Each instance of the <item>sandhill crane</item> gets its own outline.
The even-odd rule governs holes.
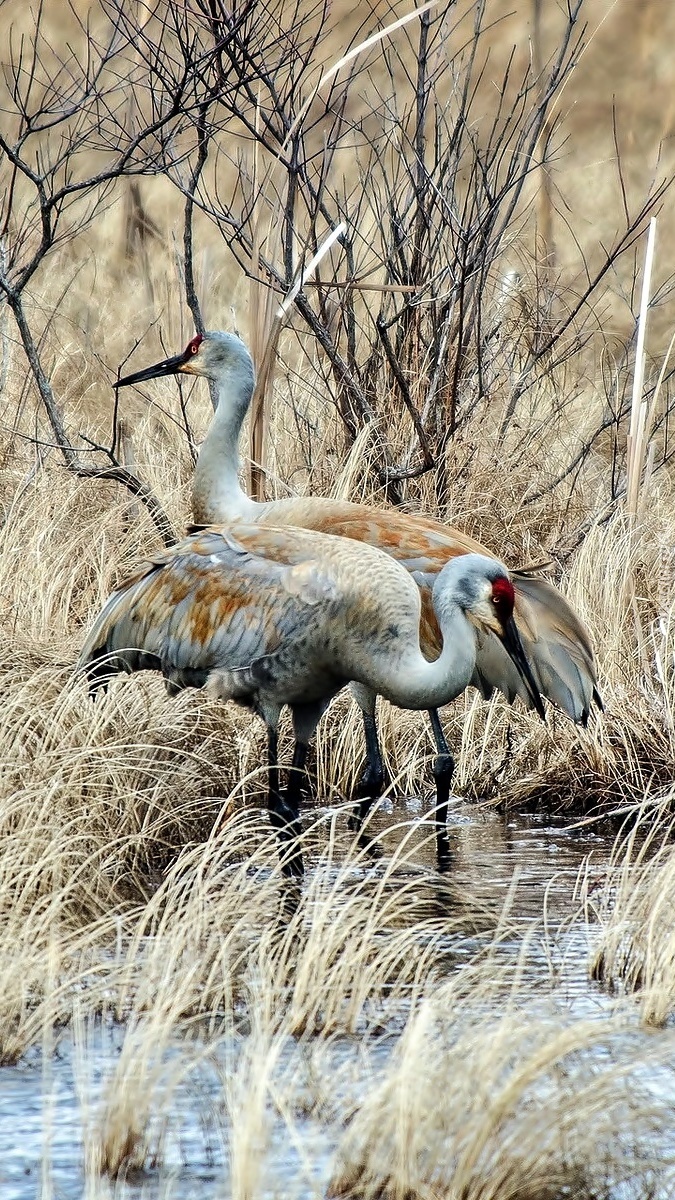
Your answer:
[[[278,832],[283,869],[287,875],[302,875],[302,860],[298,845],[300,793],[308,742],[331,698],[351,679],[405,709],[436,708],[461,694],[473,677],[479,632],[490,631],[500,640],[541,716],[545,712],[513,619],[514,591],[506,568],[496,560],[473,554],[452,560],[440,571],[432,590],[433,609],[443,637],[443,649],[435,662],[428,661],[419,645],[421,593],[406,570],[391,557],[369,545],[317,532],[236,522],[227,527],[206,528],[159,555],[111,595],[86,638],[77,666],[94,688],[118,671],[158,669],[174,688],[205,686],[210,694],[251,706],[265,721],[268,733],[268,802],[271,819]],[[295,738],[293,764],[285,794],[279,789],[276,729],[283,704],[291,706]],[[447,805],[436,812],[438,868],[448,866]]]
[[[258,523],[298,527],[338,535],[380,548],[398,561],[414,576],[422,595],[421,647],[427,659],[435,660],[443,644],[431,601],[432,583],[446,563],[456,556],[475,553],[493,557],[487,549],[464,533],[425,516],[317,497],[301,497],[262,503],[252,500],[240,486],[238,446],[241,429],[250,404],[255,380],[252,359],[243,341],[233,333],[211,332],[193,338],[182,353],[118,380],[118,387],[179,373],[206,377],[216,383],[220,401],[197,460],[193,486],[193,519],[196,526],[226,522],[239,517]],[[562,709],[576,722],[586,723],[593,700],[601,707],[593,652],[588,632],[562,594],[549,582],[537,575],[514,571],[511,575],[515,592],[515,620],[540,693]],[[496,688],[511,702],[518,696],[531,708],[531,696],[498,639],[488,632],[478,638],[473,683],[487,699]],[[358,807],[355,823],[359,829],[374,798],[382,789],[384,778],[375,720],[375,695],[372,689],[356,683],[352,688],[363,714],[367,756],[366,768],[357,787]],[[447,804],[454,764],[436,710],[428,711],[439,755],[434,762],[437,808]]]

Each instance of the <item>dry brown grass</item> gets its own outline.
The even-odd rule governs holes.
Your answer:
[[[658,1109],[640,1077],[641,1060],[625,1061],[620,1071],[607,1065],[597,1073],[589,1065],[617,1033],[617,1021],[562,1022],[559,1013],[523,1009],[523,997],[513,997],[513,1009],[476,1018],[476,993],[464,997],[452,986],[440,991],[410,1019],[380,1084],[359,1103],[342,1146],[343,1161],[328,1193],[333,1196],[411,1200],[430,1196],[475,1197],[549,1198],[571,1194],[582,1197],[609,1196],[617,1185],[633,1182],[634,1164],[619,1148],[622,1135],[635,1118],[634,1135],[643,1120],[643,1137]],[[587,1121],[601,1153],[589,1159],[586,1144]]]
[[[661,795],[646,798],[629,832],[618,837],[604,886],[586,889],[586,903],[601,931],[592,953],[590,965],[591,975],[611,990],[634,996],[642,1021],[651,1026],[662,1027],[672,1015],[675,1002],[675,949],[672,926],[673,891],[675,875],[675,857],[673,853],[672,790]]]
[[[657,1101],[639,1091],[624,1062],[586,1079],[582,1065],[569,1076],[566,1064],[603,1044],[609,1030],[597,1021],[563,1023],[559,1014],[524,1020],[515,999],[481,1019],[500,965],[452,980],[456,961],[448,946],[477,929],[471,898],[456,898],[415,869],[415,843],[400,829],[403,858],[360,886],[341,811],[310,833],[310,872],[301,910],[287,924],[282,917],[274,840],[258,810],[264,785],[262,732],[249,717],[188,695],[169,701],[158,679],[121,680],[94,703],[69,676],[84,622],[134,558],[155,545],[149,524],[128,525],[121,497],[69,479],[49,464],[26,489],[5,527],[1,591],[6,608],[1,743],[0,845],[3,1061],[14,1061],[55,1022],[90,1022],[97,1013],[115,1012],[128,1031],[102,1106],[84,1115],[88,1178],[161,1165],[179,1091],[195,1079],[205,1055],[217,1055],[244,1021],[236,1067],[223,1067],[219,1136],[231,1159],[232,1195],[257,1196],[275,1168],[265,1155],[269,1130],[280,1120],[310,1161],[313,1147],[299,1114],[308,1106],[340,1153],[333,1167],[333,1192],[358,1196],[482,1195],[507,1196],[561,1196],[572,1180],[579,1195],[604,1196],[603,1180],[621,1178],[622,1160],[611,1131],[664,1120]],[[597,638],[607,715],[584,734],[557,717],[542,728],[526,714],[467,696],[445,715],[458,755],[457,788],[507,802],[580,803],[610,795],[611,808],[627,803],[672,762],[672,684],[667,575],[669,505],[655,495],[654,514],[627,568],[626,532],[620,519],[589,534],[570,567],[568,589]],[[343,698],[317,740],[316,789],[323,802],[341,802],[361,765],[360,722]],[[416,793],[433,751],[419,716],[387,710],[381,724],[394,788]],[[177,490],[168,430],[166,446],[146,450],[160,495],[186,515],[188,477]],[[341,1037],[359,1039],[359,1069],[335,1073],[329,1049]],[[389,1026],[401,1046],[385,1070],[368,1042]],[[489,913],[478,924],[488,942],[496,925]],[[477,1080],[493,1103],[481,1107],[472,1092]],[[629,1110],[617,1102],[630,1082],[635,1099]],[[307,1057],[312,1065],[310,1090],[299,1083]],[[600,1165],[593,1158],[599,1140],[607,1152]],[[283,424],[287,398],[281,392],[277,411]],[[275,439],[281,475],[285,443]],[[643,656],[636,655],[635,629],[641,630]],[[533,1103],[541,1087],[547,1104]]]
[[[86,1168],[91,1179],[162,1166],[165,1140],[175,1120],[175,1097],[207,1061],[222,1077],[213,1122],[230,1163],[230,1194],[242,1200],[274,1186],[278,1137],[296,1147],[311,1179],[312,1128],[337,1147],[328,1194],[358,1197],[513,1196],[609,1195],[619,1183],[641,1185],[666,1165],[658,1138],[669,1125],[667,1093],[650,1087],[650,1066],[660,1070],[672,1049],[671,1033],[649,1048],[634,1039],[629,1007],[584,1019],[556,1000],[528,970],[528,947],[546,935],[543,925],[532,924],[519,960],[512,964],[504,950],[513,932],[509,912],[477,927],[475,902],[425,878],[404,855],[379,874],[353,872],[333,845],[318,859],[304,905],[290,918],[279,911],[279,879],[268,871],[270,846],[261,846],[248,865],[231,861],[242,831],[234,825],[225,835],[185,855],[142,913],[127,914],[125,935],[104,963],[99,993],[77,992],[73,1033],[87,1062],[87,1021],[97,1001],[124,1018],[125,1036],[96,1111],[85,1112]],[[285,1195],[307,1195],[308,1181],[297,1175]],[[465,959],[480,926],[482,953]],[[457,954],[466,960],[462,971],[449,970]]]
[[[246,715],[189,693],[169,701],[159,679],[121,680],[93,703],[71,673],[84,628],[116,582],[158,543],[147,514],[113,484],[73,479],[50,450],[37,459],[31,437],[49,441],[14,328],[1,312],[0,499],[0,1062],[10,1064],[69,1024],[86,1077],[97,1020],[124,1021],[124,1043],[99,1107],[82,1105],[87,1180],[95,1196],[102,1172],[114,1177],[161,1162],[176,1096],[210,1056],[221,1076],[218,1136],[230,1157],[232,1195],[251,1199],[275,1178],[267,1137],[276,1121],[312,1164],[302,1117],[309,1112],[335,1148],[331,1194],[384,1199],[607,1196],[621,1180],[639,1190],[663,1165],[648,1130],[670,1125],[667,1096],[650,1093],[637,1064],[645,1043],[618,1044],[633,1020],[634,1000],[593,1020],[578,1016],[530,989],[525,958],[506,974],[501,950],[511,922],[418,865],[420,829],[404,825],[387,839],[399,849],[374,869],[358,857],[347,834],[344,806],[363,760],[360,721],[347,698],[339,698],[318,734],[313,771],[316,798],[304,811],[310,869],[302,901],[294,914],[284,909],[273,838],[260,808],[264,787],[262,728]],[[643,1019],[663,1024],[675,999],[670,831],[672,797],[653,803],[675,763],[674,636],[675,528],[670,467],[651,477],[638,524],[630,530],[620,508],[606,521],[611,469],[610,439],[598,441],[579,474],[557,488],[548,486],[597,424],[604,399],[629,387],[621,351],[631,328],[621,277],[607,297],[606,326],[576,358],[546,375],[521,400],[502,437],[519,347],[531,336],[536,288],[529,247],[514,243],[510,256],[524,277],[490,395],[448,448],[449,508],[454,521],[515,564],[564,552],[560,582],[593,634],[606,713],[583,732],[555,714],[543,726],[528,714],[466,694],[444,713],[450,742],[457,751],[456,790],[506,806],[624,812],[647,798],[642,823],[608,875],[607,891],[586,899],[603,931],[595,972],[637,994]],[[64,294],[44,338],[45,361],[72,436],[107,437],[112,411],[111,377],[141,334],[143,363],[177,349],[192,331],[179,284],[174,236],[180,205],[164,180],[146,179],[140,194],[165,240],[129,261],[122,192],[104,220],[55,254],[32,284],[31,305],[40,330]],[[598,121],[610,104],[608,81],[624,74],[621,107],[636,109],[625,152],[630,185],[638,189],[659,135],[671,132],[672,113],[621,56],[635,6],[615,5],[567,90],[569,140],[553,183],[565,183],[569,227],[601,244],[617,224],[610,127]],[[340,421],[327,399],[318,352],[310,342],[284,337],[267,432],[269,496],[306,492],[381,501],[371,473],[372,431],[365,430],[346,454]],[[181,427],[173,380],[121,396],[138,472],[158,496],[176,530],[187,523],[192,462]],[[248,286],[207,221],[196,222],[197,278],[208,326],[234,325],[251,340]],[[431,742],[420,716],[382,707],[381,730],[392,789],[415,795],[430,786]],[[639,9],[640,60],[669,84],[672,58],[663,4]],[[557,228],[561,305],[578,289],[574,241]],[[211,415],[208,397],[197,385],[187,405],[198,441]],[[345,44],[351,9],[327,31],[326,61]],[[409,482],[404,499],[411,508],[431,509],[431,483]],[[661,282],[673,267],[667,212],[659,225]],[[523,6],[500,32],[504,54],[515,29],[525,55]],[[397,453],[410,446],[410,426],[403,420],[386,431]],[[655,803],[661,804],[664,836],[640,838]],[[673,1054],[671,1034],[662,1030],[651,1047],[655,1064]],[[656,363],[667,342],[657,318],[649,347]],[[596,22],[609,6],[599,0],[589,7]]]

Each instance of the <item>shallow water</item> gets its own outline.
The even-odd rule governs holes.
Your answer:
[[[17,1066],[0,1068],[0,1200],[87,1196],[186,1200],[247,1194],[237,1173],[246,1154],[260,1157],[260,1173],[247,1183],[250,1196],[322,1197],[334,1166],[335,1138],[332,1125],[316,1102],[316,1076],[330,1079],[336,1091],[358,1090],[360,1079],[385,1067],[397,1040],[392,1032],[365,1053],[357,1038],[335,1037],[316,1055],[292,1041],[280,1048],[275,1071],[291,1099],[293,1115],[272,1109],[266,1113],[264,1147],[239,1127],[236,1146],[230,1136],[232,1121],[237,1119],[237,1096],[228,1091],[228,1080],[247,1055],[247,1037],[231,1038],[202,1056],[197,1042],[175,1047],[166,1055],[167,1079],[173,1063],[188,1062],[186,1077],[172,1090],[165,1130],[156,1134],[161,1148],[161,1168],[148,1167],[138,1176],[112,1182],[86,1169],[88,1130],[94,1130],[125,1040],[125,1028],[113,1022],[97,1021],[78,1033],[60,1032],[52,1044],[31,1051]],[[526,972],[533,1010],[540,1002],[569,1016],[603,1017],[612,1002],[587,976],[588,949],[594,930],[579,919],[568,925],[571,914],[579,912],[576,892],[581,869],[600,881],[614,840],[591,827],[573,831],[561,821],[530,816],[504,819],[489,808],[457,806],[451,815],[454,861],[451,887],[488,915],[488,933],[477,932],[459,940],[448,962],[449,971],[459,971],[501,921],[500,970]],[[392,851],[401,833],[394,827],[420,817],[421,805],[414,801],[384,806],[374,819],[374,828],[381,832],[385,852]],[[420,879],[433,878],[434,843],[422,825],[415,832]],[[652,1073],[650,1085],[675,1097],[675,1070],[665,1061],[662,1073]],[[626,1049],[634,1056],[636,1039],[649,1039],[635,1027],[624,1033]],[[361,870],[380,871],[377,864]]]

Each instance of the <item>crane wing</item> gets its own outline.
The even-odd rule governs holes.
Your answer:
[[[337,585],[326,570],[311,560],[291,564],[264,556],[264,545],[271,531],[241,527],[230,529],[207,529],[158,554],[110,597],[86,639],[76,669],[87,674],[93,687],[118,671],[159,669],[175,688],[204,685],[211,670],[238,671],[262,659],[270,659],[282,643],[304,629],[307,607],[338,596]]]
[[[561,592],[549,581],[541,577],[520,575],[513,578],[516,595],[516,620],[519,625],[520,611],[527,609],[527,623],[531,626],[534,637],[529,646],[529,629],[523,628],[523,645],[542,693],[563,709],[577,722],[586,723],[592,702],[602,709],[602,704],[597,688],[597,671],[592,647],[588,631]]]

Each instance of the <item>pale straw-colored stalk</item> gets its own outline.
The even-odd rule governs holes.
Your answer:
[[[644,394],[645,352],[652,269],[654,255],[656,228],[656,218],[652,216],[649,226],[643,274],[631,404],[631,414],[627,445],[627,487],[626,504],[628,515],[633,518],[637,515],[641,480],[650,430],[647,423],[648,403]]]

